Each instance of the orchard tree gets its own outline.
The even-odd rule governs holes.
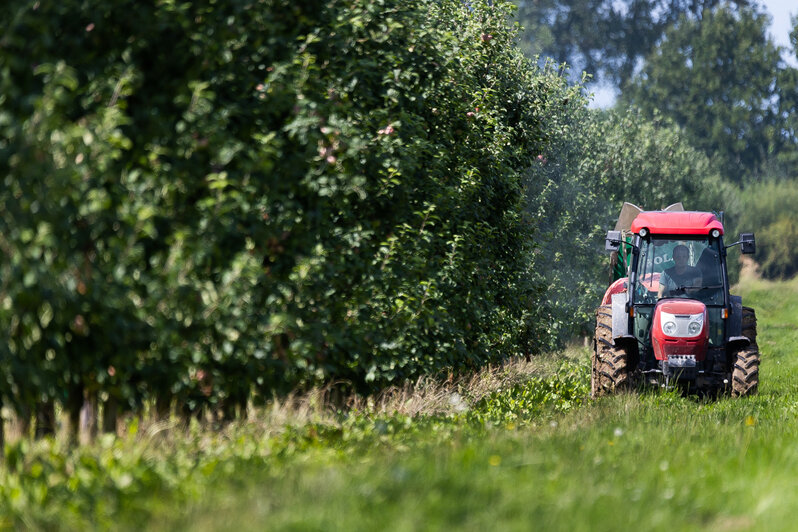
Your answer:
[[[0,405],[29,420],[34,410],[50,415],[59,406],[77,421],[83,398],[104,402],[103,413],[152,405],[163,415],[173,405],[187,415],[211,408],[225,418],[273,395],[330,381],[363,391],[442,371],[461,371],[541,349],[546,286],[533,276],[537,222],[524,209],[524,173],[557,137],[555,129],[584,104],[579,90],[554,71],[539,69],[515,48],[516,30],[507,23],[511,6],[500,1],[414,0],[299,2],[284,0],[206,0],[158,2],[71,0],[56,2],[0,2],[0,19],[9,22],[0,37],[0,331]]]

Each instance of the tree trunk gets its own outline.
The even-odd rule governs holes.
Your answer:
[[[155,406],[156,410],[156,415],[159,420],[164,420],[169,418],[170,414],[171,400],[171,396],[167,394],[162,394],[157,397]]]
[[[36,438],[41,438],[55,435],[56,424],[54,403],[51,401],[46,401],[37,405],[36,416]]]
[[[71,446],[79,443],[80,427],[80,415],[84,400],[83,386],[77,385],[70,390],[66,406],[68,417],[68,440]]]
[[[31,420],[31,413],[29,407],[20,407],[20,409],[16,411],[16,418],[19,432],[21,438],[30,438]]]
[[[1,411],[2,413],[2,407],[3,405],[1,400],[0,403],[0,461],[4,456],[5,431],[5,421],[2,416]]]
[[[85,393],[85,398],[81,410],[80,432],[83,434],[86,441],[91,442],[95,440],[98,432],[98,412],[97,393],[95,391]]]
[[[108,433],[116,433],[117,429],[117,403],[115,398],[110,397],[104,402],[103,415],[103,432]]]

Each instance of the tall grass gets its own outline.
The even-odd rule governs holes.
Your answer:
[[[794,489],[798,470],[798,387],[793,377],[797,369],[798,335],[792,325],[798,318],[798,280],[775,283],[745,277],[737,288],[747,304],[757,308],[762,359],[760,394],[751,398],[710,401],[658,391],[588,401],[588,349],[574,348],[564,356],[549,356],[487,370],[464,380],[423,381],[369,398],[352,398],[347,409],[326,401],[323,389],[314,395],[288,398],[254,414],[252,418],[214,431],[195,423],[185,428],[169,421],[128,423],[125,435],[71,450],[49,441],[32,444],[23,439],[9,447],[0,477],[0,513],[8,526],[56,528],[112,528],[286,530],[432,530],[456,528],[466,530],[791,530],[798,492]]]
[[[746,303],[758,309],[760,346],[763,352],[760,394],[749,399],[705,401],[665,391],[612,397],[562,412],[554,408],[518,424],[512,422],[479,429],[454,422],[421,430],[410,440],[388,438],[361,455],[328,461],[320,451],[281,472],[260,477],[209,513],[203,512],[183,523],[203,523],[210,528],[225,528],[231,521],[250,529],[267,522],[274,529],[410,530],[456,528],[468,530],[500,529],[581,530],[793,530],[792,510],[798,502],[794,479],[798,477],[798,390],[793,377],[797,368],[798,334],[792,325],[798,320],[798,280],[776,283],[745,277],[737,288]],[[435,437],[436,431],[446,431],[446,437]]]

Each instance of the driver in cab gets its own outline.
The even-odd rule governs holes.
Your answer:
[[[674,266],[663,271],[659,279],[660,285],[659,284],[658,298],[677,295],[684,292],[683,288],[700,287],[702,282],[702,276],[701,271],[696,267],[688,265],[689,251],[686,245],[677,245],[673,250],[672,258],[675,264]]]

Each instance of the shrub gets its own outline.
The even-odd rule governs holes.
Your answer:
[[[757,239],[757,250],[753,258],[760,264],[762,275],[769,279],[788,278],[798,273],[798,216],[795,211],[795,206],[798,199],[798,185],[795,180],[773,180],[747,186],[740,192],[741,202],[740,211],[736,226],[739,231],[754,231]]]
[[[0,344],[2,399],[23,415],[39,403],[62,403],[74,414],[87,393],[135,409],[150,399],[165,410],[176,397],[187,412],[212,403],[233,414],[235,405],[322,381],[342,380],[363,391],[428,372],[454,371],[540,348],[544,283],[530,274],[537,219],[524,211],[525,171],[555,139],[557,130],[584,101],[554,70],[539,70],[516,51],[506,3],[416,0],[363,2],[212,1],[143,3],[64,0],[58,3],[5,3],[0,12],[9,24],[0,41],[0,168],[2,174],[0,235],[0,324],[9,341]]]

